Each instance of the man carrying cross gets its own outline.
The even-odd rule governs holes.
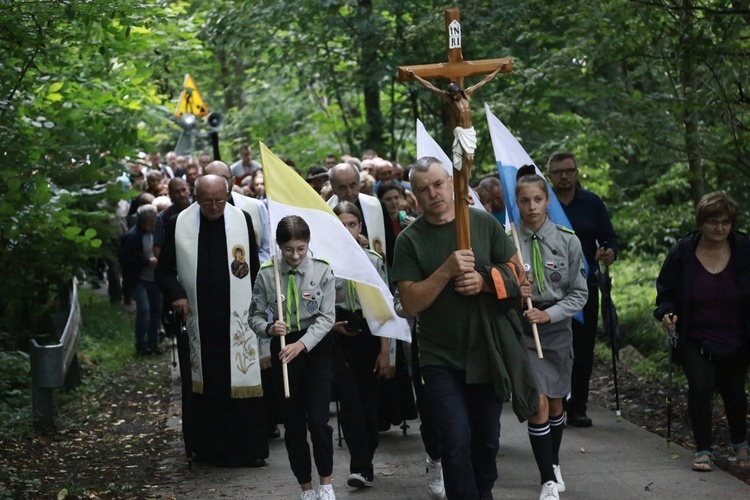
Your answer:
[[[516,311],[521,291],[517,276],[526,284],[515,249],[499,223],[489,213],[471,209],[469,217],[471,232],[470,249],[456,250],[455,240],[456,224],[452,180],[437,158],[423,157],[412,165],[409,179],[424,214],[401,232],[396,242],[392,280],[397,283],[403,309],[407,314],[418,317],[417,335],[420,352],[419,359],[427,399],[440,431],[440,446],[446,493],[449,499],[488,499],[497,476],[496,459],[500,427],[499,420],[503,402],[513,393],[513,409],[521,422],[538,411],[539,400],[522,339],[521,325]]]

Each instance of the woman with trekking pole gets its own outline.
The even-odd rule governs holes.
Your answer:
[[[698,230],[687,235],[669,251],[658,278],[655,317],[671,338],[672,359],[682,366],[688,381],[688,412],[696,444],[696,452],[692,465],[692,470],[704,472],[713,470],[714,457],[712,446],[712,404],[715,388],[720,394],[724,403],[732,450],[739,467],[750,467],[746,422],[748,407],[744,386],[750,361],[750,316],[746,313],[750,305],[750,238],[737,230],[738,204],[723,192],[714,192],[704,196],[697,205],[695,219]]]

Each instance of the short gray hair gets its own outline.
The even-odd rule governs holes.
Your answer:
[[[428,171],[433,164],[437,164],[443,166],[439,159],[429,156],[425,156],[420,158],[410,165],[409,166],[409,182],[413,184],[413,177],[415,172],[419,172],[423,173]]]
[[[501,186],[501,182],[498,177],[493,174],[490,176],[485,178],[480,181],[479,186],[485,189],[489,189],[491,187],[496,187]]]
[[[146,204],[138,207],[136,214],[137,220],[139,222],[146,220],[155,219],[157,215],[157,209],[155,205],[150,204]]]

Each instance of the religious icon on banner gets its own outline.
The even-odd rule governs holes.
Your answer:
[[[232,251],[233,256],[234,254],[234,260],[231,264],[231,271],[234,276],[240,279],[245,278],[249,273],[249,266],[245,259],[245,250],[243,246],[238,244],[233,246]]]

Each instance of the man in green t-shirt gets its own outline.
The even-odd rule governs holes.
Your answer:
[[[482,210],[470,210],[471,250],[455,250],[455,216],[452,180],[437,158],[423,157],[412,165],[409,179],[424,214],[399,235],[396,241],[392,279],[397,283],[403,308],[409,315],[418,316],[418,339],[422,372],[428,401],[439,427],[447,498],[491,498],[491,490],[498,476],[495,461],[498,448],[502,402],[509,397],[508,385],[513,385],[514,407],[519,417],[525,419],[534,411],[536,393],[522,341],[517,311],[520,296],[501,301],[493,268],[511,263],[521,270],[515,248],[495,218]],[[502,361],[491,355],[500,335],[511,342],[503,345]],[[516,390],[529,405],[520,412],[515,406]],[[493,376],[508,370],[516,373],[499,381]],[[523,271],[518,273],[524,287],[516,287],[530,293]]]

